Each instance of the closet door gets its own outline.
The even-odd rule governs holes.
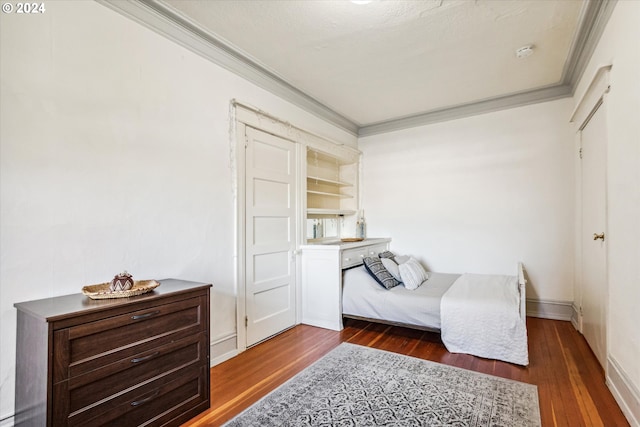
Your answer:
[[[606,225],[606,122],[605,110],[600,104],[583,127],[581,137],[582,223],[581,237],[582,255],[582,333],[602,366],[606,366],[607,345],[606,340],[608,291],[607,280]]]
[[[245,251],[246,268],[245,272],[246,300],[245,304],[246,347],[250,346],[295,325],[296,317],[296,274],[295,270],[297,169],[296,156],[296,144],[289,141],[246,126],[246,140],[245,237]]]

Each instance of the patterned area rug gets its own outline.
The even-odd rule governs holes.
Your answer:
[[[509,427],[540,426],[537,386],[470,371],[376,349],[344,343],[224,425],[226,426],[416,426],[505,426]]]

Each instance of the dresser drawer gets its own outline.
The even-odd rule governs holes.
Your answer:
[[[349,249],[342,251],[341,262],[341,268],[343,269],[351,267],[362,264],[364,257],[378,256],[378,254],[386,250],[386,244],[380,244],[376,245],[366,246]]]
[[[208,407],[208,393],[206,389],[208,382],[204,380],[209,374],[207,365],[194,365],[172,372],[158,379],[102,401],[97,404],[72,413],[67,417],[62,414],[57,414],[60,425],[77,426],[115,426],[160,425],[180,425],[174,419],[194,408],[201,407]]]
[[[92,322],[56,332],[56,351],[65,355],[67,360],[60,360],[71,366],[90,363],[93,358],[105,356],[132,346],[180,331],[184,334],[206,330],[207,326],[202,321],[208,317],[203,314],[205,302],[203,298],[190,298],[174,303],[155,306],[141,310]]]
[[[207,365],[207,336],[203,332],[164,345],[117,361],[85,374],[61,383],[63,388],[68,387],[69,402],[69,412],[73,413],[113,395],[122,390],[130,388],[175,370],[192,364]]]
[[[82,376],[93,371],[102,372],[106,366],[119,366],[120,363],[130,363],[128,361],[152,354],[159,348],[163,348],[172,343],[180,342],[186,337],[190,337],[199,336],[202,330],[198,327],[191,327],[165,335],[163,334],[150,339],[120,348],[116,351],[102,353],[94,357],[88,359],[84,359],[66,366],[62,367],[58,370],[59,374],[55,376],[56,383],[64,380]],[[55,338],[60,337],[56,333]]]

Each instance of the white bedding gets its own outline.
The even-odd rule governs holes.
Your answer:
[[[366,271],[362,266],[343,271],[343,314],[348,315],[401,323],[435,329],[440,329],[441,322],[440,315],[440,302],[443,295],[460,275],[456,274],[436,273],[429,273],[429,278],[415,290],[408,290],[402,284],[387,290],[377,283]]]
[[[441,298],[441,333],[442,341],[450,352],[465,353],[483,357],[505,361],[521,365],[529,365],[526,324],[520,316],[520,297],[517,277],[513,276],[462,274]]]

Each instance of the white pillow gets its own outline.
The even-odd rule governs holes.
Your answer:
[[[400,282],[402,282],[400,275],[399,267],[396,263],[396,262],[389,258],[380,258],[381,261],[384,266],[393,277]]]
[[[410,256],[409,260],[403,263],[398,266],[401,279],[406,289],[413,290],[417,289],[424,281],[428,279],[428,274],[419,262],[414,258]]]
[[[408,261],[411,257],[407,255],[399,255],[395,256],[394,260],[398,265],[404,263]]]

